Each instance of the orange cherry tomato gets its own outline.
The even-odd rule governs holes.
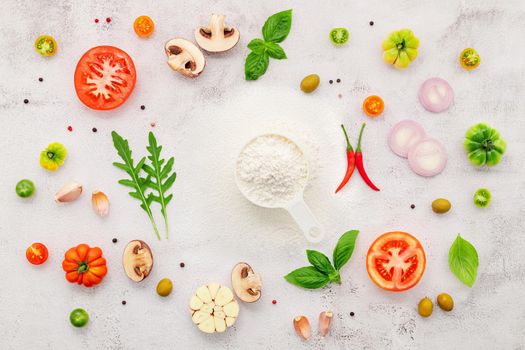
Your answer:
[[[33,243],[27,248],[26,253],[26,257],[28,261],[32,264],[37,265],[39,265],[43,263],[47,260],[48,256],[48,250],[46,246],[44,244],[40,243]]]
[[[139,37],[148,37],[153,33],[154,29],[154,23],[150,17],[146,16],[140,16],[135,19],[134,24],[134,29],[136,33]]]
[[[83,284],[84,286],[89,287],[99,284],[107,273],[106,261],[100,248],[96,247],[91,248],[86,244],[80,244],[77,246],[69,249],[65,254],[65,258],[62,263],[63,270],[66,272],[65,277],[71,283]]]
[[[370,247],[368,252],[366,261],[368,274],[374,283],[385,290],[397,292],[406,290],[415,286],[421,278],[425,270],[426,260],[425,253],[422,246],[418,240],[410,234],[403,232],[390,232],[382,235],[375,240]]]
[[[364,100],[363,105],[363,109],[366,115],[367,115],[374,118],[380,115],[381,115],[384,110],[384,103],[382,99],[378,96],[374,95],[370,96],[369,96]]]

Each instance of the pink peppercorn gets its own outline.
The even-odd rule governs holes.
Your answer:
[[[99,21],[99,19],[97,18],[93,21],[96,23],[100,22]]]
[[[111,22],[111,18],[107,17],[109,18],[106,18],[106,22],[109,23]]]
[[[73,129],[72,126],[68,126],[67,129],[70,133]]]
[[[272,304],[274,305],[278,303],[277,302],[274,298],[274,300],[272,300]]]

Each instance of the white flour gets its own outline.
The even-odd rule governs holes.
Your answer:
[[[278,135],[263,135],[255,139],[243,149],[237,161],[237,176],[240,189],[248,199],[259,205],[271,207],[284,205],[306,186],[308,175],[308,169],[306,161],[302,152],[297,145],[286,138]]]

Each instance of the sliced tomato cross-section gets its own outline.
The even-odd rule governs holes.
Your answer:
[[[419,281],[424,273],[426,261],[425,253],[422,246],[418,240],[410,234],[403,232],[390,232],[382,235],[375,240],[370,247],[367,256],[367,270],[370,277],[374,283],[385,290],[394,291],[403,291],[414,287]]]
[[[108,110],[118,107],[126,101],[132,92],[134,88],[136,80],[136,70],[133,62],[130,56],[125,52],[117,47],[107,46],[98,46],[87,51],[80,59],[76,67],[74,78],[75,90],[80,100],[87,106],[93,109],[100,110]]]

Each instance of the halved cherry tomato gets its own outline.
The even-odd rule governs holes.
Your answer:
[[[460,57],[460,63],[462,67],[468,70],[470,70],[474,69],[478,67],[480,63],[480,57],[478,53],[475,49],[471,48],[466,48],[461,52]]]
[[[125,102],[133,91],[136,81],[136,70],[133,62],[130,56],[125,52],[117,47],[107,46],[99,46],[91,49],[84,54],[80,59],[76,67],[74,78],[75,89],[78,97],[85,105],[93,109],[100,110],[108,110],[118,107]]]
[[[134,22],[134,29],[136,33],[139,37],[148,37],[153,33],[154,29],[154,23],[150,17],[144,15],[136,18]]]
[[[376,117],[380,115],[384,110],[384,103],[382,99],[378,96],[374,95],[370,96],[369,96],[364,100],[363,105],[363,109],[365,113],[365,114],[371,117]]]
[[[36,39],[34,44],[35,50],[43,56],[47,56],[45,57],[51,56],[55,54],[58,48],[58,46],[55,40],[52,36],[46,35],[41,35]]]
[[[409,234],[404,232],[390,232],[382,235],[375,240],[370,247],[367,256],[367,270],[370,277],[374,283],[385,290],[398,292],[412,288],[418,283],[424,273],[426,261],[425,253],[420,243],[416,238]]]
[[[43,263],[47,260],[48,256],[48,250],[46,246],[44,244],[40,243],[33,243],[27,248],[26,253],[26,257],[28,261],[32,264],[37,265],[39,265]]]

